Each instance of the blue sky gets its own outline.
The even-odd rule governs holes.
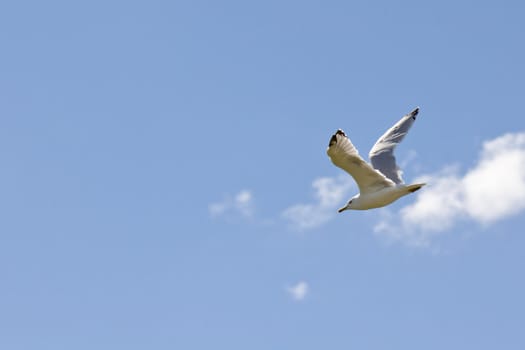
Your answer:
[[[0,6],[0,165],[0,347],[7,349],[477,349],[524,349],[525,241],[525,125],[522,105],[525,88],[524,5],[517,1],[366,2],[324,1],[196,1],[3,2]],[[421,106],[420,118],[396,153],[408,182],[423,179],[430,185],[384,209],[336,214],[336,209],[358,191],[349,177],[331,164],[325,153],[330,134],[342,127],[364,157],[379,135],[415,106]]]

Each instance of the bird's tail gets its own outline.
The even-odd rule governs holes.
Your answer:
[[[420,183],[418,184],[414,184],[407,186],[407,190],[412,193],[415,192],[427,184],[425,183]]]

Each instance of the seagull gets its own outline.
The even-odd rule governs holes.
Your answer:
[[[360,192],[349,200],[346,205],[338,210],[339,213],[349,209],[358,210],[364,210],[382,207],[387,205],[408,194],[419,190],[425,183],[406,185],[402,178],[402,172],[396,163],[394,155],[394,149],[404,138],[414,122],[419,111],[419,106],[403,117],[380,137],[369,152],[370,164],[363,160],[354,146],[341,128],[335,132],[330,139],[327,153],[333,164],[344,170],[352,176],[357,184]]]

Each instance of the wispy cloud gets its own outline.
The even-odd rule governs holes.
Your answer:
[[[315,192],[314,195],[315,199],[315,203],[302,203],[293,205],[285,209],[282,214],[284,218],[290,221],[294,229],[301,230],[311,229],[321,225],[333,218],[337,207],[341,206],[350,189],[353,185],[353,180],[347,174],[335,178],[331,177],[325,177],[319,178],[313,181],[312,186]]]
[[[308,283],[304,281],[300,281],[294,285],[287,287],[286,290],[292,299],[296,301],[303,301],[306,297],[309,292],[309,287]]]
[[[239,214],[244,217],[249,217],[253,216],[254,210],[253,196],[251,191],[247,190],[243,190],[238,193],[234,195],[226,195],[223,200],[218,202],[212,203],[208,207],[210,215],[214,217],[221,216],[230,213],[235,213]]]
[[[486,226],[525,210],[525,133],[509,133],[484,143],[479,159],[476,165],[461,176],[457,167],[448,167],[437,173],[424,176],[414,182],[423,181],[429,183],[426,188],[419,192],[414,203],[404,207],[394,214],[387,209],[383,210],[383,218],[374,228],[375,232],[392,238],[401,240],[410,245],[423,246],[429,245],[433,236],[438,235],[451,228],[460,221],[473,222]]]

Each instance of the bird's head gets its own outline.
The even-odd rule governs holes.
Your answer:
[[[359,199],[356,197],[354,197],[350,199],[345,206],[341,207],[338,211],[340,213],[346,210],[353,209],[355,208],[356,202]]]

